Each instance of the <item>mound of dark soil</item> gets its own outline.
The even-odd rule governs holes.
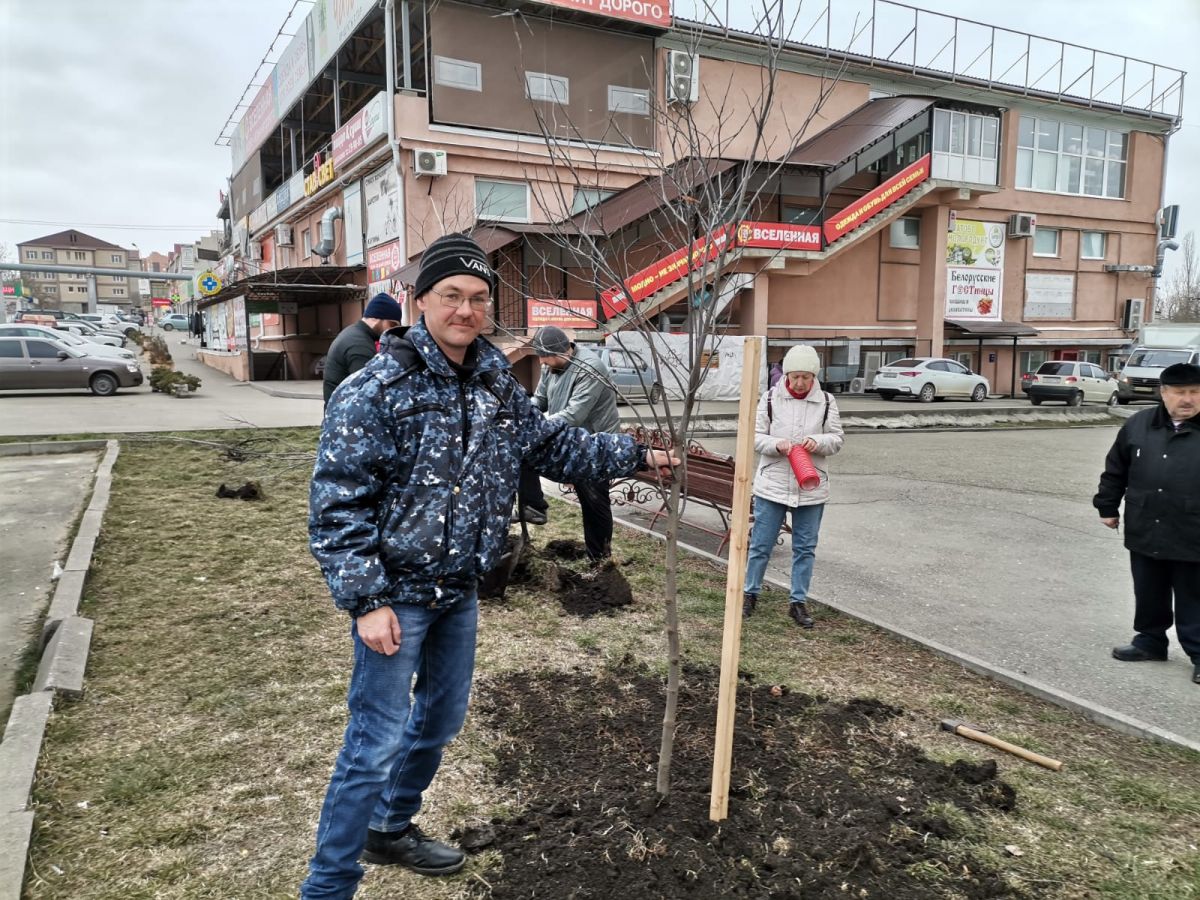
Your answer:
[[[542,555],[547,558],[568,561],[575,561],[583,559],[586,555],[586,546],[580,541],[568,539],[556,539],[548,542],[542,551]]]
[[[504,736],[497,749],[499,781],[518,790],[525,808],[518,817],[461,834],[465,847],[500,851],[503,865],[482,874],[488,887],[473,885],[474,896],[498,900],[522,898],[617,898],[621,900],[862,897],[921,900],[937,897],[1023,897],[996,872],[943,843],[956,832],[950,821],[930,810],[930,804],[949,803],[971,814],[983,809],[1012,810],[1016,794],[996,777],[995,767],[961,762],[944,766],[895,736],[889,722],[902,711],[868,698],[845,703],[743,683],[739,687],[729,819],[719,824],[708,821],[716,690],[714,675],[691,673],[681,694],[671,794],[660,806],[654,787],[663,702],[662,682],[639,671],[615,674],[519,673],[479,686],[475,708]],[[916,869],[952,874],[937,880],[915,877]]]
[[[554,590],[564,610],[569,614],[584,618],[600,614],[612,614],[620,608],[631,605],[633,601],[632,590],[628,582],[615,564],[609,561],[587,572],[578,572],[563,566],[555,566],[554,576],[556,584]]]

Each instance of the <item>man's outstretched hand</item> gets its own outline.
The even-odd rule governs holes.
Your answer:
[[[657,469],[664,474],[669,474],[670,469],[676,466],[680,465],[680,459],[674,455],[671,451],[652,449],[646,449],[646,461],[649,468],[653,469]]]

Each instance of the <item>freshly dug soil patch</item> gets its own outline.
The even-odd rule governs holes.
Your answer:
[[[555,592],[564,610],[569,614],[585,618],[600,614],[612,614],[619,609],[633,603],[632,590],[628,582],[615,564],[609,561],[594,569],[586,572],[578,572],[563,566],[554,566]]]
[[[584,544],[580,541],[568,539],[556,539],[550,541],[546,544],[542,554],[545,558],[569,561],[576,561],[584,558],[587,552]]]
[[[500,851],[503,864],[482,874],[488,886],[474,885],[473,896],[499,900],[522,898],[617,898],[621,900],[862,897],[921,900],[937,897],[1025,897],[996,872],[944,844],[956,828],[930,804],[951,804],[969,815],[984,809],[1012,810],[1017,798],[1011,787],[996,779],[995,764],[937,763],[895,735],[890,721],[903,711],[868,698],[839,703],[823,698],[740,683],[729,818],[720,824],[708,821],[716,688],[713,673],[690,673],[681,694],[671,796],[659,806],[654,784],[663,702],[661,681],[640,671],[615,673],[519,673],[480,685],[475,708],[503,737],[497,749],[498,780],[519,795],[525,808],[515,817],[461,834],[465,847]],[[942,879],[920,878],[917,871],[942,872]]]

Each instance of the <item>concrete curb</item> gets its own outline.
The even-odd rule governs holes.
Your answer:
[[[324,400],[323,394],[318,391],[310,391],[294,390],[269,386],[272,382],[246,382],[246,384],[254,389],[271,396],[288,399]]]
[[[1098,724],[1129,735],[1200,752],[1200,743],[1063,691],[1005,668],[996,666],[937,642],[880,621],[870,616],[852,611],[816,596],[810,596],[814,602],[906,641],[923,647],[974,672],[1017,688],[1033,696],[1078,713]],[[680,549],[724,568],[729,565],[726,559],[680,541]],[[665,543],[665,536],[638,524],[614,515],[614,522]],[[785,593],[790,589],[789,583],[769,575],[764,580]],[[574,501],[557,498],[569,503]]]
[[[0,815],[23,811],[28,808],[35,775],[38,753],[53,702],[53,693],[41,692],[21,696],[14,702],[0,748]]]
[[[94,478],[92,495],[73,541],[65,570],[59,579],[43,628],[43,650],[32,693],[16,698],[0,748],[0,900],[20,900],[26,863],[34,822],[34,812],[27,809],[48,717],[57,694],[73,697],[81,697],[94,622],[77,614],[91,558],[111,494],[112,470],[120,449],[117,440],[98,441],[34,442],[0,445],[0,456],[52,454],[107,449]]]
[[[81,440],[79,441],[52,441],[16,442],[0,443],[0,457],[31,455],[44,455],[74,453],[84,451],[106,449],[107,445],[114,442],[102,440]]]

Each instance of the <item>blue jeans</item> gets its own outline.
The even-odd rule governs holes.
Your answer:
[[[753,500],[754,521],[751,534],[744,593],[756,596],[760,593],[768,562],[786,515],[790,509],[792,525],[792,561],[790,603],[805,602],[811,581],[819,530],[825,504],[791,507],[754,495]]]
[[[353,626],[354,664],[348,695],[350,718],[321,812],[309,875],[301,888],[301,898],[351,898],[364,872],[357,860],[365,845],[368,829],[390,833],[403,830],[421,807],[422,794],[438,770],[444,747],[457,735],[465,718],[473,673],[478,609],[477,597],[473,594],[448,608],[409,604],[393,605],[402,633],[399,650],[390,657],[365,647]]]

